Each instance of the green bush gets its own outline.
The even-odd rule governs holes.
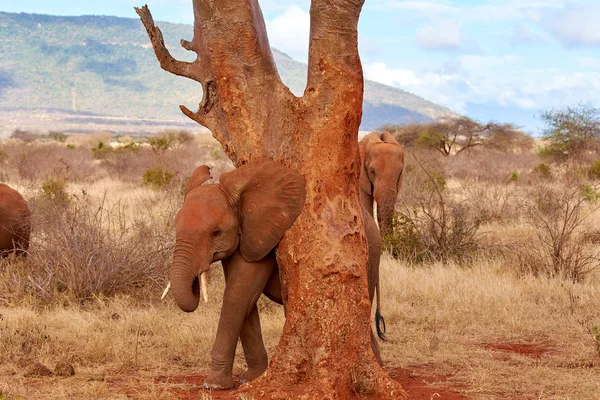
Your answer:
[[[168,171],[164,171],[162,167],[159,166],[154,168],[146,170],[143,176],[143,183],[155,189],[161,189],[168,185],[172,180],[175,176],[175,174]]]
[[[164,152],[172,147],[176,137],[175,133],[171,132],[166,133],[166,134],[148,138],[148,142],[154,152]]]
[[[520,179],[520,175],[518,171],[514,170],[511,173],[510,178],[509,178],[511,182],[518,182]]]
[[[92,152],[95,159],[101,160],[106,158],[107,155],[113,152],[113,151],[112,147],[108,146],[104,146],[106,145],[101,141],[99,141],[96,147],[92,148]]]
[[[394,258],[399,259],[408,260],[414,262],[421,263],[426,260],[426,252],[417,227],[413,221],[407,216],[396,212],[393,216],[390,228],[382,239],[382,247],[390,253]]]
[[[41,196],[45,199],[56,202],[61,203],[68,203],[70,200],[70,196],[66,190],[66,180],[57,178],[52,178],[42,182],[41,187]]]
[[[59,142],[63,142],[64,143],[68,137],[65,133],[56,131],[51,131],[46,135],[45,135],[48,139]]]
[[[597,202],[600,198],[600,193],[590,184],[585,183],[581,187],[581,195],[586,201],[591,202]]]
[[[129,151],[130,152],[136,153],[139,152],[140,147],[139,144],[132,140],[129,142],[128,142],[123,146],[117,148],[117,151],[125,152]]]
[[[589,177],[593,179],[600,179],[600,160],[596,160],[595,162],[590,165],[588,172]]]
[[[551,170],[549,165],[545,163],[540,163],[533,169],[533,173],[539,177],[543,179],[550,179],[552,176]]]

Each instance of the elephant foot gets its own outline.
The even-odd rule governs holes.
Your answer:
[[[215,390],[224,390],[233,388],[235,386],[231,375],[224,374],[216,371],[212,371],[207,377],[202,385],[204,389]]]
[[[242,375],[240,379],[240,383],[244,383],[249,382],[257,378],[261,375],[263,374],[266,369],[267,365],[263,365],[265,366],[250,368],[243,374]]]

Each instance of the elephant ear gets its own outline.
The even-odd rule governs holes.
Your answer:
[[[381,136],[381,140],[386,143],[400,145],[400,143],[398,142],[394,136],[387,132],[383,132]]]
[[[278,162],[266,159],[261,161],[253,161],[227,174],[221,176],[220,183],[237,201],[240,218],[241,235],[240,240],[240,251],[244,259],[249,262],[261,260],[278,244],[286,230],[292,225],[303,209],[306,193],[304,177],[295,170],[287,167]]]
[[[196,168],[189,181],[187,186],[186,195],[193,189],[201,185],[206,181],[212,178],[209,167],[205,165],[203,165]]]

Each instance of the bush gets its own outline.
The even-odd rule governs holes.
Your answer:
[[[580,281],[591,272],[600,267],[600,253],[585,239],[590,235],[586,231],[587,219],[598,207],[590,211],[585,208],[587,201],[585,192],[571,184],[567,183],[561,187],[542,185],[537,186],[529,192],[526,218],[533,230],[533,239],[526,243],[521,250],[521,270],[537,275],[555,276],[569,279],[575,282]]]
[[[60,203],[68,203],[70,200],[70,196],[66,190],[66,181],[62,179],[56,178],[52,178],[42,182],[41,187],[40,195],[45,199],[53,202]]]
[[[176,138],[175,132],[168,132],[164,134],[148,138],[148,142],[150,145],[153,151],[158,152],[164,152],[172,147],[173,143]]]
[[[446,262],[453,260],[461,262],[470,259],[478,247],[479,229],[483,221],[480,216],[476,215],[469,210],[468,203],[461,200],[446,187],[446,182],[441,174],[429,171],[421,164],[417,164],[426,177],[426,181],[420,187],[420,191],[412,194],[410,205],[404,201],[402,210],[394,216],[390,231],[383,239],[383,246],[395,257],[418,263],[429,261],[437,261]]]
[[[600,194],[596,189],[595,187],[588,183],[581,185],[581,195],[584,200],[594,203],[600,200]]]
[[[112,147],[108,146],[105,145],[104,142],[100,141],[101,142],[98,142],[97,146],[92,148],[92,153],[94,158],[98,160],[102,160],[106,158],[108,154],[112,153],[113,151]]]
[[[550,179],[552,176],[551,170],[549,165],[545,163],[540,163],[532,170],[533,174],[542,179]]]
[[[20,129],[16,129],[12,132],[11,137],[12,139],[16,139],[22,141],[26,143],[30,143],[36,141],[39,137],[39,135],[34,133],[25,131]]]
[[[155,189],[161,189],[168,185],[172,180],[175,176],[175,174],[168,171],[164,171],[162,167],[159,166],[145,171],[144,175],[142,180],[144,184],[151,187]]]
[[[592,179],[596,179],[596,180],[600,179],[600,160],[597,160],[591,164],[588,171],[588,176]]]
[[[51,131],[44,137],[46,137],[51,140],[64,143],[69,136],[62,132],[55,131]]]
[[[158,287],[163,285],[167,263],[171,256],[174,243],[172,228],[174,208],[170,209],[164,217],[156,221],[146,218],[133,218],[134,214],[126,205],[119,203],[110,206],[104,197],[96,201],[84,193],[79,195],[74,195],[66,207],[57,207],[56,203],[40,200],[32,201],[34,231],[28,257],[23,264],[11,274],[11,291],[14,296],[31,294],[47,302],[66,295],[79,299],[88,299],[96,296],[122,294],[130,295],[151,286],[154,292],[158,292]]]
[[[562,109],[556,110],[549,110],[541,112],[541,119],[546,124],[546,128],[542,132],[543,137],[547,139],[548,143],[541,153],[543,155],[557,161],[566,161],[570,159],[578,161],[588,152],[595,152],[599,149],[600,141],[600,110],[590,105],[582,104],[575,106],[568,106]]]

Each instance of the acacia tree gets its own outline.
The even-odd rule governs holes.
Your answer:
[[[445,156],[453,154],[459,154],[468,149],[484,144],[487,138],[492,136],[500,132],[515,130],[516,128],[509,124],[500,124],[493,122],[485,124],[479,122],[463,116],[464,117],[449,117],[441,118],[435,122],[424,124],[418,126],[419,132],[416,137],[415,142],[421,146],[435,149]]]
[[[359,157],[357,135],[362,113],[363,79],[357,47],[357,23],[364,0],[312,0],[310,12],[310,36],[307,85],[303,97],[295,97],[279,78],[268,42],[264,20],[257,0],[193,0],[194,20],[194,36],[191,42],[182,40],[183,47],[198,54],[192,63],[175,60],[168,51],[147,7],[136,9],[148,33],[161,66],[164,70],[202,83],[203,97],[196,112],[180,106],[185,115],[211,130],[236,166],[264,157],[274,159],[299,170],[306,180],[306,200],[302,213],[280,242],[277,253],[286,307],[286,320],[282,336],[266,372],[258,379],[241,388],[259,398],[286,399],[292,397],[327,399],[348,398],[353,391],[371,391],[383,399],[398,399],[407,396],[401,387],[389,378],[377,364],[370,346],[370,305],[367,287],[367,246],[358,194]]]
[[[564,161],[570,159],[579,159],[587,152],[596,152],[600,147],[600,109],[596,108],[589,104],[582,103],[575,106],[568,106],[558,110],[550,110],[542,111],[540,115],[541,119],[546,125],[545,129],[542,132],[542,136],[550,142],[541,153],[543,155],[559,161]]]

